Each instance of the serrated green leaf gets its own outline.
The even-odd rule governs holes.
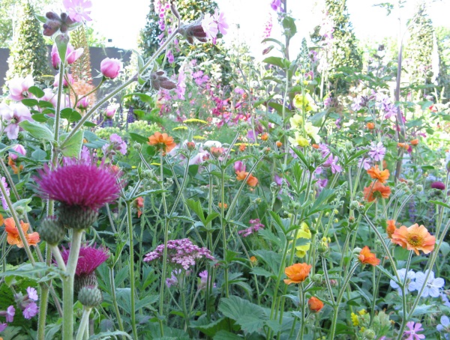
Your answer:
[[[61,150],[64,157],[78,157],[81,151],[81,150],[83,143],[83,131],[77,131],[70,139],[69,141],[65,142],[64,143],[64,148]],[[61,140],[64,141],[68,134],[64,134],[66,135],[61,136]]]
[[[244,332],[251,333],[260,331],[264,325],[264,321],[268,319],[263,309],[259,306],[239,297],[235,296],[231,296],[228,298],[222,298],[219,304],[218,308],[220,312],[227,317],[235,321],[239,325]]]
[[[19,123],[19,125],[25,130],[31,134],[34,138],[38,139],[42,139],[46,140],[51,141],[54,139],[53,134],[53,132],[45,125],[26,120]]]

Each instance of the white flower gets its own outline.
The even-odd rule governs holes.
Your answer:
[[[425,283],[425,279],[428,271],[424,272],[426,273],[421,272],[417,272],[416,275],[415,282],[412,283],[410,287],[410,292],[415,290],[420,291],[424,285],[425,285],[421,297],[426,297],[430,296],[435,298],[440,296],[440,288],[444,287],[445,281],[441,278],[435,278],[435,275],[433,271],[430,274],[426,283]]]

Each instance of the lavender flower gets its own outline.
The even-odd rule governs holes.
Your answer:
[[[38,311],[39,310],[37,304],[34,302],[30,302],[32,303],[28,303],[26,307],[25,307],[23,311],[23,315],[26,319],[30,319],[36,315],[37,315]]]
[[[386,153],[386,149],[381,142],[378,143],[372,142],[370,146],[369,156],[375,161],[382,161]]]
[[[416,340],[425,339],[425,335],[421,334],[418,334],[418,332],[423,331],[422,324],[420,323],[414,323],[412,320],[405,325],[409,328],[409,330],[405,330],[403,336],[406,337],[405,340]]]
[[[329,153],[330,155],[330,151],[327,145],[322,143],[320,143],[318,148],[321,153],[322,157],[324,158],[328,156]]]
[[[7,323],[13,322],[15,313],[15,309],[12,305],[8,307],[6,311],[0,311],[0,316],[5,317]]]
[[[247,237],[251,235],[252,234],[257,232],[265,227],[260,221],[259,219],[253,219],[255,220],[250,220],[249,222],[251,226],[249,228],[242,230],[238,231],[238,235],[242,235],[242,237]]]
[[[172,264],[187,270],[192,266],[196,265],[196,260],[199,260],[203,258],[214,260],[214,258],[208,249],[203,247],[201,248],[193,244],[188,238],[184,239],[174,240],[169,240],[167,244],[167,261]],[[162,259],[164,250],[164,244],[157,246],[155,250],[145,255],[144,261],[148,262],[152,261],[156,259]]]
[[[28,298],[34,301],[38,301],[38,295],[36,289],[32,287],[28,287],[27,290]]]
[[[60,202],[67,206],[74,207],[78,207],[84,210],[88,209],[96,211],[106,204],[115,200],[119,197],[119,192],[123,183],[117,183],[116,179],[116,175],[111,168],[103,164],[99,166],[93,163],[80,160],[73,160],[67,164],[52,171],[46,164],[43,170],[38,170],[39,176],[34,178],[39,187],[39,191],[42,198],[55,200]]]
[[[206,289],[208,282],[208,278],[209,274],[207,270],[205,270],[199,273],[200,280],[198,285],[198,289],[201,290]],[[216,286],[215,282],[213,285],[214,289]]]
[[[420,291],[425,284],[425,287],[422,293],[421,297],[428,297],[428,296],[436,298],[440,296],[440,288],[444,287],[445,281],[441,278],[435,278],[435,275],[433,271],[430,274],[427,281],[425,283],[425,279],[428,271],[424,272],[426,273],[421,272],[417,272],[415,278],[415,282],[412,282],[410,286],[410,292],[415,290]]]
[[[6,329],[7,325],[6,323],[0,323],[0,332],[2,332]]]
[[[335,174],[336,172],[340,172],[342,171],[342,167],[336,163],[338,162],[338,156],[333,157],[333,155],[330,155],[326,161],[321,165],[324,167],[329,168],[327,167],[331,168],[332,173]]]
[[[445,332],[443,335],[446,340],[449,340],[450,338],[450,320],[447,316],[443,315],[442,315],[440,319],[441,324],[437,325],[436,329],[440,332],[442,333]]]
[[[406,273],[406,269],[404,268],[399,270],[398,271],[398,275],[403,283],[405,280],[409,280],[407,282],[407,286],[409,291],[415,290],[411,288],[412,286],[412,282],[415,278],[416,277],[416,273],[412,270],[408,271],[408,273]],[[392,280],[390,280],[390,286],[395,289],[397,289],[398,294],[401,295],[402,293],[401,287],[399,285],[396,281]],[[407,293],[407,290],[404,292]]]
[[[443,305],[450,308],[450,301],[445,293],[441,293],[441,295],[440,295]]]
[[[97,268],[109,258],[109,254],[107,249],[103,247],[95,248],[95,244],[94,247],[86,246],[82,246],[80,249],[79,257],[76,269],[76,275],[79,276],[85,275],[89,275],[94,272]],[[64,261],[67,264],[70,252],[69,249],[63,248],[61,254]]]
[[[370,160],[367,158],[362,158],[360,159],[359,159],[358,163],[358,167],[361,167],[365,169],[363,170],[367,170],[366,171],[370,169],[371,165]]]
[[[166,279],[166,283],[167,287],[176,286],[178,285],[178,280],[176,275],[179,275],[181,273],[181,269],[176,269],[172,271],[171,276],[171,277]]]
[[[10,192],[10,188],[9,190],[8,185],[5,179],[5,177],[2,177],[1,180],[2,184],[5,189],[7,195],[9,198]],[[2,193],[0,193],[1,200],[2,204],[4,210],[7,211],[9,208],[7,204],[6,200]]]

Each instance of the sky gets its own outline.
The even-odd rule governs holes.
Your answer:
[[[113,39],[108,45],[126,49],[136,49],[139,31],[144,27],[149,9],[149,0],[129,0],[117,2],[110,0],[92,0],[92,15],[94,29],[108,39]],[[247,42],[253,54],[259,54],[262,48],[260,43],[265,24],[272,14],[273,22],[273,37],[278,38],[280,34],[275,15],[270,6],[271,0],[216,0],[221,11],[224,11],[231,29],[225,38],[225,44]],[[390,16],[386,16],[386,9],[372,6],[387,0],[347,0],[348,9],[357,39],[365,39],[378,40],[387,36],[396,36],[399,30],[398,15],[393,12]],[[297,48],[300,44],[302,37],[307,37],[313,28],[320,23],[323,16],[322,12],[324,0],[288,0],[288,9],[296,20],[298,34],[292,41],[292,49]],[[450,27],[448,16],[450,12],[450,0],[437,0],[430,5],[428,12],[430,17],[435,25]],[[401,14],[403,23],[413,15],[416,0],[408,0],[406,8],[402,9]]]

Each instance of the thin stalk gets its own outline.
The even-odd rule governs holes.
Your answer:
[[[81,242],[84,230],[72,229],[72,239],[69,256],[66,269],[66,277],[63,278],[63,340],[73,340],[74,326],[73,314],[74,294],[74,280],[76,268],[79,256],[79,252],[81,247]]]
[[[114,276],[114,268],[110,268],[109,273],[109,275],[112,299],[117,319],[119,326],[120,331],[124,332],[123,324],[120,313],[119,308],[117,303],[116,292]]]
[[[45,326],[47,315],[48,306],[49,290],[49,285],[45,283],[41,283],[41,290],[39,306],[38,329],[37,340],[45,340]],[[51,247],[47,244],[46,251],[46,262],[47,266],[51,266]]]
[[[131,321],[133,337],[137,340],[138,336],[136,325],[135,301],[135,285],[134,262],[134,244],[133,235],[132,214],[131,203],[127,201],[127,214],[129,241],[130,257],[129,261],[130,261],[129,267],[130,269],[130,282],[131,296],[130,294],[131,300]]]
[[[88,329],[89,320],[89,316],[92,308],[84,306],[82,317],[80,323],[80,324],[77,335],[76,340],[83,340],[86,332],[86,329]]]
[[[297,335],[296,339],[298,340],[298,339],[302,340],[303,339],[305,320],[305,296],[303,286],[303,282],[299,284],[299,297],[301,308],[301,320],[300,331]]]

